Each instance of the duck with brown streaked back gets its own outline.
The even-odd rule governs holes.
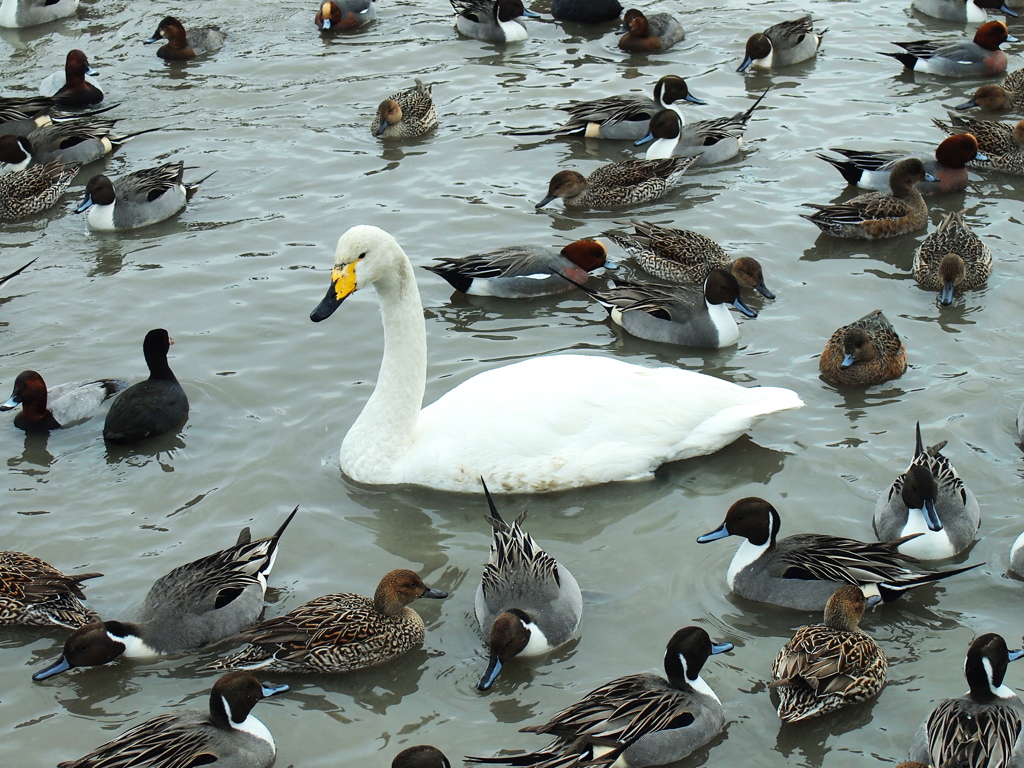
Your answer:
[[[686,170],[696,161],[695,157],[675,157],[657,160],[632,160],[610,163],[600,167],[587,178],[575,171],[560,171],[550,179],[547,195],[535,206],[538,210],[557,198],[561,198],[566,208],[614,208],[640,204],[660,199],[670,190],[680,185]]]
[[[834,385],[868,386],[899,378],[907,370],[906,351],[895,329],[880,310],[876,310],[850,324],[839,328],[827,342],[819,360],[819,368],[822,378]]]
[[[862,702],[878,694],[886,682],[888,661],[872,638],[858,627],[867,607],[879,604],[882,599],[876,595],[867,599],[859,586],[845,585],[836,590],[825,607],[823,624],[801,627],[779,652],[773,665],[770,687],[778,692],[780,699],[777,714],[784,723],[798,722],[832,712],[851,704]]]
[[[431,85],[426,85],[417,78],[413,88],[398,92],[381,102],[371,124],[371,132],[374,136],[384,138],[410,138],[422,135],[436,128],[438,124],[437,112],[432,100]]]
[[[963,212],[949,212],[935,230],[927,236],[915,253],[912,269],[915,280],[923,289],[940,291],[940,303],[944,306],[951,305],[956,290],[974,289],[983,286],[992,272],[993,257],[991,251],[963,221]]]
[[[970,100],[957,106],[956,110],[961,111],[976,107],[989,110],[998,110],[1019,111],[1024,110],[1024,69],[1019,69],[1007,75],[1000,85],[988,84],[980,86]]]
[[[80,601],[84,599],[81,582],[102,576],[101,572],[67,575],[39,558],[28,554],[12,551],[1,551],[0,556],[0,625],[53,626],[75,629],[98,619],[97,615]]]
[[[1021,150],[1024,143],[1024,134],[1015,130],[1019,125],[990,120],[983,120],[947,112],[949,120],[948,124],[936,118],[932,119],[933,124],[948,135],[964,132],[972,134],[976,137],[980,149],[989,159]],[[978,169],[983,169],[985,165],[980,165]]]
[[[928,173],[919,158],[905,158],[892,167],[890,174],[891,193],[874,192],[861,195],[839,204],[825,205],[806,203],[802,206],[816,209],[815,214],[800,214],[813,223],[826,234],[837,237],[860,239],[878,239],[894,237],[924,228],[928,221],[928,209],[923,197],[915,185],[922,181],[936,182],[938,178]]]
[[[351,593],[331,594],[315,599],[282,616],[258,623],[238,635],[238,639],[249,642],[247,647],[205,666],[205,670],[239,669],[266,670],[294,673],[335,673],[351,671],[383,663],[421,644],[426,633],[423,619],[408,605],[419,598],[441,599],[448,596],[446,592],[427,587],[419,575],[408,569],[396,569],[382,578],[372,599]]]
[[[685,38],[685,32],[679,21],[673,16],[667,13],[659,13],[646,16],[639,10],[630,9],[623,15],[623,26],[618,32],[624,33],[618,42],[618,48],[628,52],[640,52],[663,51]]]

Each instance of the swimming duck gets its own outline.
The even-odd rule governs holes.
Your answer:
[[[1007,64],[1006,54],[998,47],[1004,42],[1016,42],[1016,38],[1009,36],[1006,23],[1000,21],[988,21],[978,28],[972,41],[958,40],[953,41],[935,40],[924,40],[909,42],[898,42],[892,43],[906,50],[902,53],[882,53],[898,60],[908,69],[949,77],[973,77],[998,74],[1005,71]]]
[[[976,107],[992,110],[999,110],[1020,111],[1024,110],[1024,69],[1019,69],[1007,75],[1000,85],[988,84],[980,86],[970,100],[957,106],[956,110],[964,110]]]
[[[756,313],[741,300],[738,281],[730,272],[715,268],[709,273],[702,291],[690,286],[665,286],[616,281],[613,288],[597,291],[580,287],[607,310],[612,321],[634,336],[648,340],[685,346],[714,349],[736,344],[740,331],[728,308],[731,304],[748,317],[758,317]]]
[[[289,690],[289,685],[261,683],[249,672],[232,672],[221,677],[215,682],[210,695],[208,711],[197,709],[185,709],[160,715],[136,726],[78,759],[59,763],[57,768],[122,768],[126,766],[146,766],[150,768],[178,768],[184,765],[200,765],[215,764],[220,768],[268,768],[274,761],[276,746],[268,728],[250,712],[261,699]]]
[[[42,24],[74,15],[79,5],[79,0],[4,0],[0,5],[0,27],[11,28],[25,28]]]
[[[0,176],[0,221],[17,221],[55,206],[61,199],[81,166],[74,164],[66,165],[57,159],[45,164],[32,166],[20,171],[14,171]]]
[[[0,170],[21,170],[33,163],[42,164],[58,158],[65,163],[86,164],[98,160],[122,147],[132,138],[161,129],[152,128],[120,136],[112,136],[111,132],[117,121],[84,118],[79,120],[47,124],[34,130],[26,136],[0,135]]]
[[[431,94],[432,86],[426,85],[417,78],[414,87],[394,94],[380,104],[371,124],[371,132],[374,136],[386,138],[408,138],[422,135],[436,128],[438,124],[438,118]]]
[[[703,628],[692,626],[677,630],[667,645],[664,658],[665,678],[647,672],[618,678],[590,692],[581,700],[558,712],[546,724],[524,727],[519,731],[553,735],[555,739],[544,748],[533,753],[485,758],[467,757],[465,762],[540,767],[600,764],[639,768],[676,762],[706,744],[721,732],[725,721],[723,708],[718,697],[699,674],[709,656],[733,650],[732,643],[714,644]]]
[[[559,171],[550,180],[547,195],[535,206],[538,210],[557,198],[561,198],[566,208],[615,208],[641,204],[658,200],[668,192],[681,184],[685,172],[695,161],[697,157],[675,157],[655,160],[631,160],[609,163],[600,167],[587,178],[575,171]]]
[[[919,559],[930,560],[953,557],[971,545],[980,525],[980,510],[976,497],[964,484],[949,459],[940,453],[947,441],[925,448],[922,441],[919,421],[916,427],[916,440],[914,456],[907,470],[896,479],[887,492],[878,499],[873,516],[873,527],[878,539],[888,541],[914,534],[921,534],[900,547],[900,551]]]
[[[729,160],[737,154],[743,142],[743,136],[753,112],[767,93],[767,89],[748,110],[731,116],[701,121],[684,126],[675,111],[667,110],[660,112],[651,120],[649,133],[634,144],[638,145],[655,140],[645,155],[648,160],[678,156],[696,156],[695,167],[715,164]]]
[[[1019,576],[1024,577],[1024,533],[1022,533],[1015,541],[1011,548],[1010,561],[1010,570]]]
[[[1003,0],[913,0],[911,6],[922,14],[952,21],[974,23],[986,22],[988,18],[987,10],[1002,13],[1015,19],[1018,14],[1008,7]]]
[[[456,28],[462,35],[490,43],[520,42],[527,39],[528,33],[521,17],[539,18],[539,14],[525,9],[521,0],[449,0],[456,14]]]
[[[426,336],[423,310],[409,258],[391,235],[375,227],[357,225],[339,238],[329,292],[309,317],[315,322],[326,320],[353,291],[373,284],[380,298],[386,345],[376,389],[345,437],[340,454],[340,469],[355,481],[372,485],[416,484],[449,491],[476,492],[481,475],[504,493],[548,492],[620,480],[649,478],[661,463],[713,452],[729,443],[769,413],[801,407],[804,403],[790,390],[771,387],[744,388],[716,378],[672,367],[650,368],[603,356],[563,355],[536,357],[481,373],[453,389],[421,411],[426,375]],[[509,411],[509,402],[531,402],[528,414]]]
[[[168,365],[167,356],[172,341],[165,329],[153,329],[148,332],[143,342],[143,353],[150,374],[148,379],[133,385],[123,392],[108,411],[104,425],[103,436],[106,441],[115,445],[127,445],[164,434],[179,427],[187,418],[189,409],[187,396]]]
[[[983,286],[992,272],[992,252],[970,229],[964,221],[962,212],[950,212],[944,216],[938,227],[926,237],[915,253],[912,269],[915,280],[923,289],[940,291],[940,303],[944,306],[951,305],[956,289],[966,290]]]
[[[79,213],[89,210],[87,220],[90,228],[102,231],[119,231],[135,229],[161,222],[183,210],[194,191],[213,174],[187,185],[183,183],[184,163],[179,161],[152,168],[138,170],[112,181],[102,174],[92,177],[86,185],[85,196],[74,212]]]
[[[179,20],[168,16],[161,21],[153,35],[144,41],[145,45],[163,40],[168,41],[157,50],[157,56],[168,61],[189,60],[217,51],[223,46],[225,35],[216,27],[195,28],[187,32]]]
[[[253,623],[263,610],[268,577],[276,561],[280,538],[298,510],[296,506],[273,536],[253,541],[248,527],[242,529],[235,545],[176,568],[157,580],[149,590],[134,622],[98,621],[75,630],[65,641],[63,652],[58,661],[33,675],[33,680],[41,681],[76,667],[106,664],[120,657],[145,658],[166,654],[195,651],[233,636]]]
[[[97,620],[98,616],[81,602],[84,598],[81,582],[102,576],[101,572],[67,575],[37,557],[16,551],[0,551],[0,625],[55,626],[74,629]]]
[[[664,51],[685,38],[685,31],[676,17],[667,13],[658,13],[646,16],[639,10],[631,9],[626,11],[623,17],[623,26],[619,31],[622,35],[618,42],[618,48],[628,52],[641,52]]]
[[[102,102],[104,95],[97,82],[91,77],[99,73],[90,66],[87,56],[82,50],[73,49],[67,55],[64,70],[50,75],[42,81],[39,91],[41,96],[51,97],[58,106],[69,108],[81,108]]]
[[[988,160],[1024,149],[1024,126],[1018,129],[1016,125],[997,121],[981,120],[948,112],[949,123],[947,124],[938,119],[933,118],[933,124],[947,134],[966,132],[975,136],[981,151],[986,155]]]
[[[974,768],[1020,768],[1024,763],[1024,742],[1021,737],[1024,706],[1014,691],[1003,683],[1008,663],[1024,657],[1024,650],[1008,650],[1005,640],[999,634],[987,633],[975,638],[968,649],[964,670],[970,691],[962,697],[942,700],[923,721],[910,748],[909,757],[936,766],[970,766]]]
[[[30,266],[38,259],[38,256],[26,264],[12,272],[4,276],[0,277],[0,289],[2,289],[6,284],[26,270]]]
[[[923,156],[919,157],[928,173],[935,177],[936,182],[920,182],[916,188],[924,195],[956,192],[965,189],[968,183],[967,163],[977,160],[986,161],[987,157],[980,152],[977,138],[969,133],[958,133],[943,140],[936,148],[933,159]],[[862,188],[885,192],[891,191],[890,171],[897,163],[909,155],[891,151],[869,151],[837,148],[828,150],[844,156],[845,160],[838,160],[823,154],[816,155],[837,169],[848,183]]]
[[[22,410],[14,419],[15,426],[26,431],[46,431],[63,428],[92,417],[100,410],[102,403],[127,387],[125,382],[113,379],[107,379],[58,385],[48,390],[40,374],[32,370],[26,370],[19,374],[15,381],[11,397],[0,405],[0,411],[9,411],[22,404]]]
[[[447,281],[454,289],[470,295],[523,298],[554,294],[571,290],[574,283],[586,283],[589,272],[602,267],[615,268],[614,262],[609,261],[606,247],[597,240],[585,239],[568,244],[563,248],[527,246],[511,246],[471,256],[454,258],[438,258],[437,263],[423,267]]]
[[[648,478],[663,463],[714,453],[769,414],[803,407],[803,401],[791,390],[774,387],[743,388],[716,378],[674,368],[651,368],[600,355],[561,354],[530,358],[476,375],[421,410],[426,379],[426,332],[420,295],[409,258],[390,234],[374,226],[354,226],[339,238],[328,294],[309,316],[313,323],[324,322],[352,292],[373,284],[380,300],[384,324],[384,354],[376,389],[341,443],[341,470],[355,481],[373,485],[410,483],[474,494],[481,475],[504,493],[543,493],[611,481]]]
[[[866,597],[858,586],[844,585],[836,590],[826,604],[823,624],[801,627],[779,652],[773,665],[770,687],[778,692],[780,701],[777,712],[783,723],[799,722],[835,711],[848,705],[865,701],[879,693],[886,681],[888,665],[885,655],[872,638],[858,627],[867,607],[881,602],[880,596]]]
[[[756,259],[747,256],[732,260],[717,242],[696,232],[660,226],[647,222],[634,220],[630,222],[636,233],[623,235],[612,232],[603,234],[625,250],[650,274],[661,279],[684,284],[702,284],[712,269],[720,268],[731,272],[740,285],[756,290],[767,298],[774,299],[775,295],[765,285],[762,266]]]
[[[685,125],[685,119],[682,107],[685,102],[702,105],[707,103],[690,94],[686,80],[676,75],[666,75],[659,79],[654,88],[654,100],[635,94],[630,94],[562,105],[556,109],[570,113],[570,118],[558,128],[522,131],[511,131],[511,135],[534,135],[581,136],[587,138],[618,140],[637,140],[646,135],[651,118],[662,109],[675,110]]]
[[[580,23],[604,23],[618,18],[621,14],[623,9],[618,0],[553,0],[551,11],[552,15],[555,19]]]
[[[376,13],[375,0],[326,0],[320,6],[315,18],[315,24],[321,32],[331,32],[355,29],[366,25],[375,19]]]
[[[928,207],[916,184],[922,181],[937,182],[936,177],[928,173],[919,158],[906,158],[897,162],[890,170],[890,181],[891,193],[873,192],[860,195],[843,203],[827,205],[804,203],[804,207],[816,209],[815,214],[800,214],[826,234],[837,237],[861,239],[878,239],[894,237],[926,227],[928,220]]]
[[[906,371],[906,351],[895,329],[880,310],[876,310],[861,318],[836,330],[827,343],[819,359],[819,370],[822,378],[834,385],[857,386],[870,386],[898,378]]]
[[[808,14],[800,18],[775,24],[766,29],[763,33],[754,34],[747,40],[743,61],[736,71],[743,72],[752,65],[765,68],[778,68],[801,62],[814,57],[827,30],[813,31],[812,15]]]
[[[485,518],[493,528],[493,537],[489,558],[476,592],[475,607],[478,623],[487,640],[489,655],[488,666],[477,686],[480,691],[489,690],[503,666],[517,656],[530,657],[544,654],[571,640],[581,621],[583,602],[579,585],[571,573],[543,550],[521,526],[528,513],[522,512],[510,526],[501,516],[484,482],[483,487],[491,514]]]
[[[28,97],[0,97],[0,135],[26,135],[42,124],[49,123],[49,113],[56,108],[56,104],[52,97],[32,96]]]
[[[707,543],[734,535],[744,539],[728,569],[728,583],[733,593],[750,600],[804,611],[822,611],[835,590],[844,584],[860,585],[866,596],[879,595],[885,603],[895,600],[911,589],[970,570],[978,565],[942,571],[913,571],[904,566],[915,563],[917,559],[898,551],[909,537],[888,542],[872,543],[821,534],[797,534],[778,540],[781,524],[779,513],[768,501],[757,497],[748,497],[735,502],[728,511],[724,522],[719,528],[698,538],[698,543]]]
[[[451,768],[450,762],[442,751],[430,745],[417,745],[402,750],[393,760],[390,768]]]
[[[255,624],[236,638],[251,643],[247,647],[205,666],[204,670],[237,669],[263,670],[293,673],[340,673],[364,668],[385,662],[422,643],[425,633],[424,620],[408,605],[419,598],[442,599],[448,596],[447,592],[427,587],[419,575],[410,570],[398,569],[385,574],[372,599],[351,593],[332,594],[317,598],[282,616]]]

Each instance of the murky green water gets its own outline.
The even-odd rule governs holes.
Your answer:
[[[963,651],[976,632],[997,631],[1018,643],[1024,586],[1005,575],[1010,544],[1024,526],[1020,511],[1021,458],[1012,421],[1022,396],[1021,182],[999,177],[933,203],[932,227],[945,211],[962,209],[997,258],[990,284],[943,310],[908,275],[920,234],[878,243],[829,240],[797,216],[798,204],[848,196],[834,171],[812,155],[825,146],[933,148],[943,136],[929,123],[979,84],[903,74],[879,52],[888,42],[955,33],[958,26],[912,16],[900,3],[724,3],[684,14],[688,39],[669,53],[625,60],[605,28],[531,22],[531,40],[504,50],[457,37],[446,4],[381,1],[377,21],[363,33],[321,41],[313,29],[314,5],[225,2],[187,4],[85,3],[77,20],[0,36],[5,94],[28,93],[77,46],[86,50],[126,131],[167,126],[128,145],[108,165],[114,175],[175,158],[195,167],[188,179],[217,170],[181,217],[130,235],[95,235],[72,210],[86,179],[79,180],[60,212],[0,230],[0,273],[40,257],[0,298],[0,385],[5,396],[19,370],[37,368],[51,384],[103,376],[142,379],[141,341],[148,328],[167,327],[176,341],[170,362],[193,404],[184,433],[135,452],[110,451],[102,444],[100,419],[41,439],[0,420],[0,455],[6,462],[0,513],[3,548],[30,551],[63,568],[105,572],[89,586],[90,603],[105,617],[128,618],[157,575],[233,541],[242,525],[267,536],[295,504],[301,505],[272,578],[271,617],[328,591],[371,593],[386,570],[411,566],[452,597],[418,606],[429,627],[425,647],[387,666],[344,676],[287,679],[294,691],[257,709],[278,740],[278,766],[388,765],[396,751],[415,743],[435,743],[451,757],[543,745],[540,737],[516,733],[616,675],[660,668],[664,644],[675,629],[696,622],[737,649],[710,662],[705,676],[725,704],[729,726],[721,738],[682,765],[885,766],[904,756],[914,731],[934,700],[963,692]],[[510,667],[486,696],[473,689],[485,662],[472,613],[473,595],[490,539],[482,499],[415,490],[383,491],[351,486],[338,473],[337,447],[374,385],[382,338],[375,295],[361,291],[322,326],[307,319],[324,290],[336,238],[352,224],[373,223],[394,233],[416,264],[513,243],[555,244],[598,234],[629,215],[701,231],[737,254],[761,258],[777,301],[752,300],[761,317],[743,321],[739,347],[702,355],[623,337],[580,295],[521,303],[453,296],[444,282],[418,269],[430,345],[428,399],[501,362],[569,348],[597,350],[636,361],[683,365],[739,382],[790,386],[808,407],[772,418],[719,454],[663,468],[654,482],[500,501],[509,515],[529,506],[531,533],[576,574],[587,600],[580,639],[538,663]],[[870,539],[873,501],[909,460],[918,418],[929,443],[950,440],[946,451],[982,504],[982,536],[965,560],[986,566],[870,615],[865,623],[891,658],[890,683],[876,702],[799,727],[780,728],[764,684],[779,646],[812,615],[767,609],[723,594],[734,541],[698,548],[695,537],[717,526],[734,499],[757,494],[777,504],[786,532],[819,531]],[[772,84],[739,159],[694,173],[682,192],[627,214],[533,211],[554,171],[630,157],[631,146],[503,137],[505,128],[546,125],[560,116],[546,105],[649,88],[668,72],[682,74],[708,106],[691,110],[695,118],[735,113]],[[0,631],[0,753],[6,766],[52,765],[83,753],[129,725],[173,707],[204,705],[212,678],[196,670],[222,650],[147,665],[117,664],[33,684],[28,676],[60,651],[61,632]],[[832,330],[876,308],[883,308],[905,339],[911,368],[901,380],[861,393],[840,393],[818,380],[816,357]],[[808,10],[830,28],[819,59],[769,76],[735,74],[747,35]],[[368,134],[375,105],[417,77],[432,83],[442,125],[422,141],[383,145]],[[184,67],[166,65],[140,43],[167,12],[190,22],[216,22],[232,36],[220,54]],[[1010,667],[1009,685],[1021,685],[1023,671]]]

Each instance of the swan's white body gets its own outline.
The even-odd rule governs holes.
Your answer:
[[[355,481],[371,485],[414,484],[452,491],[477,493],[481,475],[492,489],[513,493],[547,492],[614,481],[649,478],[662,463],[711,453],[727,445],[769,413],[802,407],[803,403],[793,391],[776,387],[746,388],[710,376],[669,367],[649,368],[602,356],[558,355],[531,359],[478,374],[421,410],[426,378],[426,331],[419,294],[408,258],[393,237],[375,227],[359,226],[347,231],[338,242],[331,290],[311,317],[322,321],[354,290],[373,282],[380,298],[385,332],[385,351],[376,388],[341,445],[340,468]]]

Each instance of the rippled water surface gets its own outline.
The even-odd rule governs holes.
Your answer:
[[[963,692],[963,651],[976,632],[995,631],[1018,643],[1024,585],[1005,575],[1010,544],[1020,531],[1021,454],[1013,425],[1022,385],[1021,181],[978,177],[966,193],[932,201],[931,228],[946,211],[962,209],[996,256],[990,283],[942,310],[908,275],[920,234],[877,243],[829,240],[797,216],[799,202],[830,202],[851,194],[813,152],[827,146],[898,147],[929,153],[943,136],[929,123],[979,85],[908,74],[879,54],[892,41],[961,34],[961,26],[915,16],[899,2],[661,4],[681,12],[689,36],[670,53],[628,58],[614,47],[613,27],[530,22],[530,40],[504,49],[457,37],[446,2],[381,2],[377,21],[363,32],[322,40],[313,28],[314,3],[84,3],[77,19],[0,36],[5,95],[27,94],[77,46],[88,52],[125,131],[166,126],[133,142],[108,162],[114,176],[174,158],[186,161],[192,180],[215,170],[184,214],[131,235],[95,234],[72,212],[86,179],[50,215],[0,229],[0,274],[39,258],[0,298],[0,384],[6,392],[19,371],[34,367],[52,384],[103,376],[142,379],[141,341],[147,329],[165,326],[176,340],[170,361],[193,406],[183,433],[133,451],[105,448],[99,419],[46,437],[28,436],[0,419],[2,547],[32,552],[67,570],[103,571],[89,587],[90,604],[106,618],[129,618],[154,579],[177,565],[232,543],[242,525],[268,536],[295,504],[301,505],[274,571],[267,616],[276,616],[328,591],[371,593],[386,570],[410,566],[452,597],[416,605],[429,627],[424,647],[380,668],[342,676],[283,678],[294,690],[256,710],[278,739],[278,766],[384,765],[405,745],[433,742],[453,758],[545,743],[516,729],[544,718],[615,675],[660,668],[665,642],[678,627],[696,623],[737,648],[709,662],[705,676],[724,702],[728,724],[724,735],[680,765],[885,766],[904,756],[914,731],[934,700]],[[334,243],[348,226],[370,222],[393,232],[416,265],[513,243],[558,244],[603,232],[630,215],[700,231],[736,254],[761,258],[776,301],[752,300],[761,317],[743,321],[739,346],[704,354],[625,338],[581,294],[519,303],[455,296],[439,278],[418,269],[429,338],[428,400],[483,369],[538,354],[577,348],[648,363],[677,364],[740,382],[791,387],[807,408],[771,418],[716,455],[664,467],[653,481],[498,502],[509,516],[529,506],[529,531],[577,575],[587,601],[580,639],[539,662],[509,666],[488,695],[473,688],[486,662],[471,606],[490,538],[482,499],[419,490],[356,488],[338,472],[337,447],[373,387],[383,342],[376,297],[361,291],[321,326],[307,318],[326,288]],[[785,532],[820,531],[870,539],[872,504],[911,457],[916,419],[930,444],[940,440],[982,505],[982,536],[964,560],[985,566],[870,614],[864,623],[890,657],[890,681],[877,701],[802,726],[780,728],[765,685],[775,653],[792,631],[816,616],[768,608],[726,595],[725,572],[737,541],[695,545],[738,497],[761,495],[779,507]],[[695,119],[742,111],[770,84],[741,156],[723,166],[692,172],[683,190],[630,213],[533,211],[554,171],[631,157],[632,146],[504,136],[502,130],[553,124],[555,103],[649,89],[665,73],[680,73],[708,106],[691,110]],[[62,632],[0,631],[0,753],[6,766],[52,765],[83,753],[129,725],[173,707],[204,706],[212,677],[196,670],[230,645],[185,658],[80,670],[34,685],[29,674],[59,653]],[[830,332],[876,308],[883,308],[907,344],[910,367],[903,379],[863,392],[838,391],[817,378],[817,356]],[[830,28],[818,60],[772,74],[735,74],[748,34],[808,11]],[[377,103],[417,77],[432,83],[442,125],[422,141],[382,144],[367,129]],[[168,66],[140,43],[168,12],[192,24],[215,22],[231,33],[224,50],[197,63]],[[510,419],[529,418],[531,403],[509,403]],[[1011,666],[1008,683],[1024,684],[1024,671]]]

